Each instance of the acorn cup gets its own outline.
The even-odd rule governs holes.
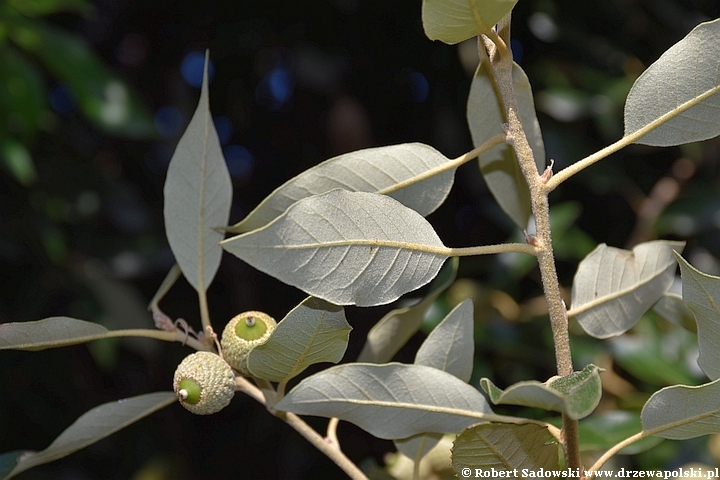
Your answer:
[[[173,388],[181,403],[187,410],[199,415],[207,415],[215,413],[226,407],[233,398],[235,391],[235,375],[230,365],[217,354],[204,351],[199,351],[188,356],[179,364],[175,372],[173,382]]]
[[[249,354],[253,349],[267,341],[277,325],[276,321],[265,313],[257,311],[248,311],[240,314],[231,319],[223,331],[221,341],[221,347],[226,361],[236,370],[246,377],[251,375],[247,367],[247,362]]]

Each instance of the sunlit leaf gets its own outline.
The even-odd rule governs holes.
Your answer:
[[[387,196],[362,192],[351,192],[337,189],[330,192],[300,200],[267,226],[223,241],[223,248],[256,268],[308,293],[338,305],[372,306],[391,302],[405,293],[416,289],[433,279],[448,256],[448,251],[431,226],[421,215]]]
[[[582,370],[563,377],[555,377],[544,383],[536,381],[525,381],[517,383],[504,390],[499,389],[487,378],[481,379],[481,386],[494,404],[508,404],[542,408],[548,410],[562,412],[574,419],[580,419],[590,414],[598,406],[602,393],[602,387],[599,375],[601,369],[594,365],[589,365]]]
[[[694,313],[697,323],[697,334],[699,350],[698,364],[705,374],[712,380],[720,379],[720,306],[720,278],[702,273],[693,267],[681,256],[677,255],[678,262],[680,266],[683,284],[682,297],[688,308]]]
[[[404,144],[360,150],[335,157],[305,171],[276,189],[240,222],[227,230],[234,233],[242,233],[265,226],[298,200],[338,188],[345,190],[387,194],[425,217],[442,204],[452,187],[456,167],[424,179],[423,176],[434,170],[446,166],[449,160],[433,148],[419,143]]]
[[[436,277],[430,285],[428,293],[420,302],[412,306],[393,310],[388,313],[375,325],[369,331],[365,343],[357,361],[372,363],[387,363],[414,334],[420,329],[426,311],[435,301],[442,291],[449,287],[455,279],[459,262],[456,256],[445,263]]]
[[[685,242],[654,241],[637,245],[631,252],[601,244],[580,263],[573,282],[571,310],[569,314],[577,317],[580,324],[587,333],[597,338],[607,338],[622,334],[636,324],[642,315],[648,310],[665,294],[672,284],[676,267],[676,263],[672,250],[682,251]]]
[[[670,146],[712,138],[720,134],[720,119],[717,114],[720,103],[720,79],[716,60],[720,55],[720,19],[698,25],[684,38],[669,49],[637,79],[628,96],[625,107],[625,137],[655,122],[660,124],[634,143],[657,146]]]
[[[697,333],[697,325],[694,314],[686,305],[683,301],[682,296],[674,293],[667,292],[653,307],[654,311],[663,318],[694,333]],[[682,260],[680,264],[682,271]]]
[[[85,40],[79,36],[36,21],[26,21],[8,30],[9,37],[19,46],[38,57],[51,74],[71,88],[83,113],[99,127],[112,134],[122,135],[134,138],[147,138],[155,135],[154,123],[150,114],[144,106],[138,94],[109,69],[93,51]]]
[[[104,404],[90,410],[81,416],[55,439],[47,449],[24,455],[7,479],[33,467],[59,459],[88,446],[169,405],[178,400],[174,392],[158,392],[134,397]]]
[[[472,374],[474,355],[473,316],[473,304],[471,299],[466,299],[455,307],[445,318],[429,335],[418,350],[415,360],[415,364],[433,367],[450,373],[468,383]]]
[[[491,411],[483,395],[470,385],[445,372],[427,366],[395,364],[378,365],[353,363],[332,367],[303,380],[276,405],[277,409],[301,414],[339,418],[355,424],[377,437],[387,439],[404,438],[423,432],[453,433],[484,419]]]
[[[440,40],[445,43],[455,44],[488,31],[506,15],[512,10],[517,0],[423,0],[422,7],[422,21],[426,36],[432,40]]]
[[[304,371],[308,366],[323,362],[337,363],[342,359],[348,344],[349,334],[352,329],[346,320],[343,308],[313,297],[309,297],[296,307],[279,323],[267,342],[253,349],[248,358],[248,368],[252,374],[260,378],[277,382],[286,381]]]
[[[677,385],[664,388],[652,395],[643,408],[641,415],[643,430],[663,438],[677,440],[682,440],[720,432],[720,379],[700,386],[691,386]]]
[[[460,472],[464,469],[470,469],[474,476],[476,470],[510,473],[510,477],[514,478],[513,470],[517,470],[518,478],[525,478],[521,472],[526,469],[535,473],[545,470],[556,471],[560,470],[558,450],[559,446],[547,429],[536,424],[512,425],[483,423],[467,429],[460,433],[456,439],[452,451],[452,463],[456,472]],[[501,473],[493,478],[500,478]]]
[[[169,165],[164,190],[164,213],[166,234],[175,258],[188,282],[197,290],[208,287],[217,273],[223,250],[217,245],[225,236],[214,229],[227,225],[232,201],[232,185],[209,107],[207,63],[206,59],[201,95],[198,106],[185,132],[179,142]]]
[[[521,229],[526,229],[532,212],[529,188],[521,170],[513,148],[507,144],[501,144],[485,152],[478,157],[479,164],[487,185],[500,206]],[[467,119],[474,145],[479,146],[495,135],[503,133],[502,124],[508,122],[504,105],[498,94],[498,89],[493,76],[484,64],[480,64],[472,82],[467,104]],[[541,173],[545,167],[545,153],[543,140],[536,114],[531,86],[527,77],[519,65],[513,64],[512,76],[519,109],[519,116],[529,143],[538,169]]]

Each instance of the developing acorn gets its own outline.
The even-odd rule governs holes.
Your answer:
[[[206,415],[215,413],[221,410],[229,404],[235,394],[235,376],[230,365],[217,354],[204,351],[199,351],[188,356],[180,363],[175,372],[173,382],[173,388],[181,403],[187,410],[199,415]]]
[[[277,324],[275,320],[265,313],[257,311],[248,311],[235,316],[226,326],[222,333],[221,345],[225,359],[232,367],[245,376],[251,376],[247,366],[248,355],[255,347],[266,342],[274,330]]]

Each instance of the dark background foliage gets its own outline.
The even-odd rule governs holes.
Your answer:
[[[114,328],[152,325],[145,307],[174,261],[163,232],[162,193],[165,171],[175,145],[196,105],[199,92],[195,86],[205,49],[210,49],[212,61],[211,106],[233,177],[234,199],[231,223],[238,221],[282,182],[323,160],[359,148],[415,141],[430,144],[452,159],[472,148],[464,117],[475,45],[449,46],[425,39],[420,18],[420,1],[195,2],[99,0],[78,11],[50,12],[41,22],[79,38],[127,88],[137,91],[137,117],[115,130],[83,106],[94,97],[108,99],[112,92],[96,90],[97,64],[76,62],[79,50],[61,47],[52,62],[11,35],[36,17],[12,0],[0,5],[0,42],[6,74],[0,76],[0,149],[5,163],[0,173],[0,323],[65,315],[99,322]],[[641,0],[520,0],[513,16],[513,51],[532,81],[549,159],[554,158],[556,171],[621,137],[624,98],[637,75],[699,22],[720,16],[717,1]],[[681,148],[630,147],[571,179],[553,194],[556,249],[561,283],[569,288],[578,261],[600,241],[622,248],[657,237],[687,239],[686,257],[701,270],[718,274],[720,211],[717,152],[718,139]],[[22,478],[207,478],[340,478],[342,473],[291,429],[240,394],[226,410],[209,417],[194,417],[176,404],[62,461],[29,471]],[[170,388],[173,368],[189,350],[179,345],[142,342],[100,342],[38,353],[4,352],[0,355],[0,375],[6,388],[0,398],[0,451],[44,448],[85,410],[111,400]],[[517,261],[494,257],[461,260],[460,281],[440,303],[438,317],[463,295],[476,297],[478,344],[476,376],[489,375],[499,385],[553,375],[554,362],[546,319],[536,306],[541,290],[537,271]],[[459,170],[448,202],[429,217],[447,246],[494,244],[521,236],[491,198],[474,161]],[[217,331],[236,313],[255,308],[281,319],[305,294],[281,284],[227,254],[208,295]],[[381,464],[392,443],[372,438],[350,424],[340,424],[343,449],[355,462]],[[192,288],[182,280],[161,304],[166,313],[199,326],[198,304]],[[347,314],[354,329],[346,360],[355,359],[366,332],[388,308],[350,309]],[[668,380],[645,378],[620,364],[618,374],[634,384],[641,400]],[[579,366],[600,348],[577,332]],[[698,459],[684,449],[669,450],[663,462]],[[411,362],[423,335],[418,335],[396,359]],[[636,410],[642,403],[616,392],[615,405]],[[325,420],[309,419],[316,428],[324,429]]]

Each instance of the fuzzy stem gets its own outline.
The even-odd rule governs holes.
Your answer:
[[[607,451],[594,463],[590,469],[591,472],[594,472],[598,470],[613,456],[621,450],[629,445],[649,436],[648,432],[642,431],[634,435],[623,440],[617,444],[612,447]]]
[[[126,329],[122,330],[113,330],[108,332],[97,337],[97,339],[119,337],[143,337],[156,339],[165,341],[180,342],[198,350],[209,351],[213,350],[208,345],[204,344],[180,331],[169,332],[152,329]]]
[[[507,143],[513,147],[521,169],[530,189],[532,208],[535,219],[537,257],[549,313],[555,348],[555,353],[558,375],[563,376],[571,374],[573,369],[569,338],[567,314],[561,295],[552,246],[548,196],[544,181],[537,169],[532,150],[529,144],[519,117],[519,109],[512,78],[512,55],[505,43],[496,33],[491,31],[487,35],[491,42],[490,65],[498,86],[507,116]],[[565,453],[566,465],[572,469],[581,467],[577,421],[563,415],[563,432],[562,441]],[[479,41],[479,49],[484,50],[483,43]]]
[[[270,410],[276,416],[284,421],[299,433],[314,446],[329,458],[349,476],[352,480],[369,480],[367,476],[340,450],[339,445],[335,445],[329,442],[299,417],[293,413]],[[261,390],[243,377],[236,377],[236,389],[246,394],[265,406],[265,397]]]

